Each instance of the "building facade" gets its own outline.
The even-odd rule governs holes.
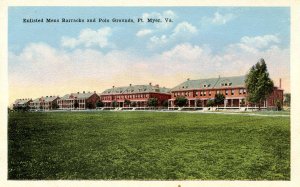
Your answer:
[[[26,98],[24,99],[17,99],[13,104],[13,108],[16,108],[14,109],[19,108],[23,108],[30,107],[30,102],[32,102],[32,99],[30,98]]]
[[[96,108],[96,104],[100,99],[100,97],[95,93],[97,92],[87,92],[83,91],[83,93],[78,92],[64,95],[63,97],[57,100],[57,103],[59,107],[59,109],[64,110],[75,110],[75,109],[79,110],[92,109]]]
[[[102,102],[104,103],[104,107],[147,107],[148,105],[148,100],[151,98],[156,98],[158,101],[158,105],[159,107],[163,105],[163,103],[169,101],[167,100],[171,98],[170,92],[169,94],[169,89],[164,87],[159,87],[159,85],[153,85],[150,83],[147,85],[134,85],[130,84],[129,86],[121,87],[117,87],[113,86],[112,88],[108,89],[101,93],[100,97]]]
[[[33,109],[46,110],[50,110],[57,109],[58,105],[57,104],[57,100],[60,98],[57,96],[46,96],[44,97],[38,98],[33,100],[33,101],[30,102],[30,108]]]
[[[249,106],[253,107],[254,105],[246,101],[247,91],[245,87],[245,76],[234,76],[232,77],[220,77],[216,78],[204,79],[192,80],[188,79],[184,82],[171,89],[171,98],[169,101],[169,107],[176,107],[175,101],[178,96],[185,96],[188,100],[187,107],[206,107],[209,100],[214,99],[216,94],[222,94],[225,96],[224,103],[217,106],[222,107],[242,107]],[[272,107],[276,105],[276,101],[279,100],[282,104],[283,100],[283,90],[277,87],[274,87],[273,91],[269,98],[260,105],[263,107]]]

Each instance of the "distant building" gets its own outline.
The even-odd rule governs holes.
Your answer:
[[[56,109],[55,106],[57,106],[57,100],[60,98],[57,96],[45,96],[47,97],[43,97],[35,99],[34,100],[30,102],[30,108],[33,109],[49,110]]]
[[[169,107],[175,107],[175,102],[176,97],[181,96],[185,96],[188,100],[187,107],[203,107],[207,106],[207,100],[214,99],[216,94],[220,93],[224,95],[225,99],[223,104],[219,105],[221,107],[231,107],[254,106],[246,101],[247,91],[245,85],[245,76],[234,76],[232,77],[220,77],[216,78],[204,79],[192,80],[188,79],[184,82],[171,89],[171,98],[169,101]],[[267,100],[262,103],[262,107],[272,107],[276,105],[276,100],[279,100],[282,104],[283,100],[283,90],[275,86],[273,92]]]
[[[63,97],[57,100],[57,103],[59,107],[59,109],[63,109],[72,110],[76,109],[81,110],[88,109],[92,109],[96,108],[96,104],[100,99],[100,97],[95,93],[97,92],[87,92],[83,91],[83,93],[78,92],[64,95]]]
[[[167,102],[167,100],[171,98],[171,96],[169,92],[169,89],[164,87],[159,87],[159,85],[153,85],[150,83],[147,85],[134,85],[130,84],[129,86],[121,87],[117,87],[113,86],[112,88],[108,89],[101,93],[100,97],[102,102],[103,102],[105,107],[113,107],[114,103],[118,107],[131,107],[134,105],[137,107],[147,107],[147,103],[149,98],[157,98],[158,102],[158,106],[162,106],[163,102]],[[130,105],[126,104],[126,100],[130,101],[131,103]]]
[[[24,108],[29,107],[30,103],[32,100],[31,98],[26,98],[24,99],[17,99],[13,104],[13,108],[17,108],[20,107]]]

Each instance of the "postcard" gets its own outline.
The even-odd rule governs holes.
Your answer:
[[[12,186],[17,184],[58,186],[63,185],[78,185],[179,186],[293,186],[300,180],[295,178],[297,169],[293,163],[299,163],[294,139],[297,131],[296,101],[298,92],[294,90],[297,77],[295,48],[299,42],[295,36],[294,25],[298,13],[288,4],[261,6],[221,4],[167,4],[151,6],[147,4],[130,4],[126,5],[101,3],[69,6],[63,3],[45,5],[36,3],[20,4],[8,3],[2,7],[6,12],[6,58],[3,66],[7,71],[2,84],[7,85],[3,99],[5,121],[1,130],[4,140],[6,158],[3,164],[3,184]]]

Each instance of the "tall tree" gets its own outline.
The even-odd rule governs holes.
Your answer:
[[[247,95],[247,100],[252,103],[254,103],[258,105],[260,110],[261,103],[266,100],[268,96],[272,93],[274,85],[273,81],[269,78],[269,74],[267,68],[267,66],[264,60],[265,59],[260,59],[256,64],[252,66],[249,72],[246,76],[245,85],[246,83]]]

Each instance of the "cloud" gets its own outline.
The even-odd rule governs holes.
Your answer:
[[[104,27],[97,30],[93,30],[88,28],[86,29],[81,30],[79,36],[76,38],[66,37],[62,37],[61,44],[63,47],[74,48],[78,46],[91,47],[96,46],[101,48],[105,48],[106,47],[111,46],[108,41],[109,36],[111,36],[112,30],[110,27]]]
[[[289,90],[290,52],[288,48],[281,48],[275,44],[280,40],[266,35],[267,36],[242,37],[239,42],[225,47],[222,51],[214,52],[207,46],[195,45],[186,42],[175,45],[171,49],[147,56],[143,56],[124,50],[112,50],[106,53],[100,51],[95,49],[76,49],[72,51],[57,49],[45,43],[32,43],[25,47],[21,52],[17,53],[10,52],[8,61],[9,69],[9,84],[10,102],[19,97],[39,97],[43,95],[58,95],[62,96],[67,93],[79,91],[95,91],[100,92],[112,86],[125,86],[130,83],[135,84],[148,84],[148,82],[157,83],[163,86],[172,87],[182,82],[188,78],[194,79],[216,77],[219,75],[224,76],[230,76],[246,74],[250,67],[256,63],[258,59],[264,58],[267,64],[271,76],[277,85],[279,78],[282,78],[284,89]],[[252,39],[260,41],[263,37],[268,44],[263,43],[254,47],[261,50],[251,51],[241,48],[240,44],[248,45],[253,47]],[[164,41],[167,36],[152,40]]]
[[[197,28],[191,24],[187,22],[182,22],[178,24],[175,28],[172,35],[174,36],[178,35],[182,33],[187,34],[187,33],[191,33],[193,34],[197,32]]]
[[[142,14],[142,19],[144,20],[144,24],[142,24],[143,26],[147,22],[148,18],[159,19],[163,22],[160,23],[158,23],[152,24],[158,29],[166,29],[170,27],[173,23],[174,22],[165,22],[164,19],[167,18],[174,20],[177,17],[175,13],[171,10],[166,10],[161,13],[157,12],[145,13]]]
[[[143,29],[139,30],[136,34],[136,36],[141,37],[151,34],[153,31],[149,29]]]
[[[152,36],[150,39],[148,44],[148,48],[154,48],[158,46],[162,46],[170,42],[181,39],[188,40],[190,37],[198,32],[197,28],[191,24],[185,21],[177,24],[170,35],[166,35],[164,34],[160,36]]]
[[[253,37],[245,36],[241,38],[239,43],[234,44],[230,45],[230,48],[239,48],[242,50],[252,53],[256,53],[260,50],[267,48],[270,48],[271,46],[275,46],[280,43],[280,39],[275,35],[264,35],[262,36],[255,36]]]
[[[213,16],[214,17],[203,17],[202,20],[203,23],[206,24],[220,25],[224,25],[235,18],[236,16],[234,14],[230,13],[226,14],[222,14],[218,12],[215,12]]]

